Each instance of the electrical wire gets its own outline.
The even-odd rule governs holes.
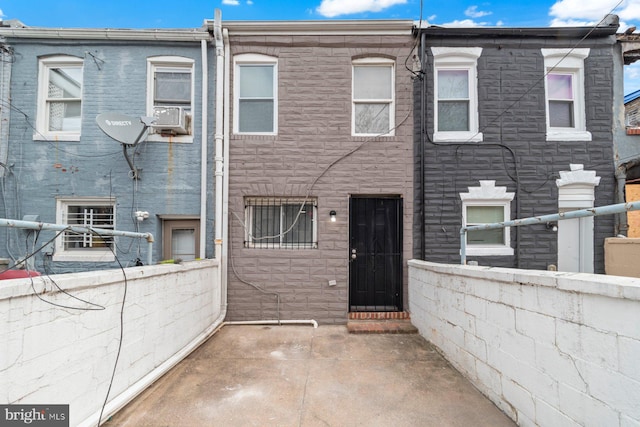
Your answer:
[[[239,281],[252,287],[262,293],[266,295],[274,295],[276,298],[276,312],[277,320],[280,324],[281,317],[280,312],[281,297],[279,293],[271,291],[267,291],[260,286],[243,278],[238,272],[235,265],[233,254],[233,239],[229,239],[229,259],[232,270],[234,274]]]
[[[34,277],[42,277],[45,288],[47,283],[44,277],[40,276],[33,276],[30,271],[27,267],[25,270],[30,280],[30,285],[34,295],[40,300],[45,303],[60,308],[82,311],[88,311],[105,310],[104,306],[86,300],[78,297],[61,288],[48,274],[47,278],[61,293],[92,307],[81,307],[71,306],[54,302],[43,298],[37,291],[35,288]],[[26,262],[40,252],[67,230],[63,230],[59,232],[52,238],[37,249],[16,263],[16,265],[27,264]],[[36,234],[34,237],[34,250],[39,236],[40,230],[37,230]],[[9,270],[10,269],[6,269],[1,272]]]
[[[122,272],[124,279],[124,286],[122,302],[120,312],[120,327],[118,345],[116,356],[111,377],[105,399],[101,409],[97,424],[97,427],[100,427],[103,415],[114,380],[121,352],[124,335],[124,312],[128,287],[128,281],[126,272],[112,246],[109,247],[114,256]],[[99,234],[92,230],[94,234],[103,237]]]

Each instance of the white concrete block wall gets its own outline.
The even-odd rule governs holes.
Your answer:
[[[426,339],[434,343],[451,363],[464,374],[501,409],[521,426],[640,426],[640,279],[579,273],[569,273],[439,264],[412,260],[409,264],[409,301],[412,321]]]
[[[52,306],[33,296],[30,279],[0,281],[0,402],[4,404],[70,404],[70,425],[77,425],[101,409],[109,386],[120,338],[120,316],[125,287],[123,270],[108,270],[34,278],[34,285],[42,298],[57,304],[75,307],[97,308],[56,290],[52,281],[75,297],[103,306],[105,310],[75,310]],[[124,322],[122,348],[110,396],[110,401],[174,355],[207,329],[221,314],[221,290],[217,278],[217,260],[203,260],[174,265],[145,266],[125,269],[127,294],[123,315]]]

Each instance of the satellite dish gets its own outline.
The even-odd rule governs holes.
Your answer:
[[[149,126],[138,117],[134,118],[120,113],[101,113],[96,118],[97,123],[101,130],[110,137],[126,145],[133,145],[137,144],[148,127]]]

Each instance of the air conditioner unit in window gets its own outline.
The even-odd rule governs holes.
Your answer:
[[[155,106],[153,114],[155,120],[152,126],[155,130],[156,133],[165,134],[191,134],[191,116],[183,107],[173,106]]]

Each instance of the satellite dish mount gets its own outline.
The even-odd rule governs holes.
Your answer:
[[[155,119],[152,117],[142,117],[136,118],[118,113],[101,113],[96,118],[97,124],[103,132],[113,139],[121,143],[123,148],[123,153],[131,171],[131,177],[134,179],[140,179],[140,170],[136,168],[129,156],[128,151],[128,147],[135,147],[143,138],[146,132]]]

